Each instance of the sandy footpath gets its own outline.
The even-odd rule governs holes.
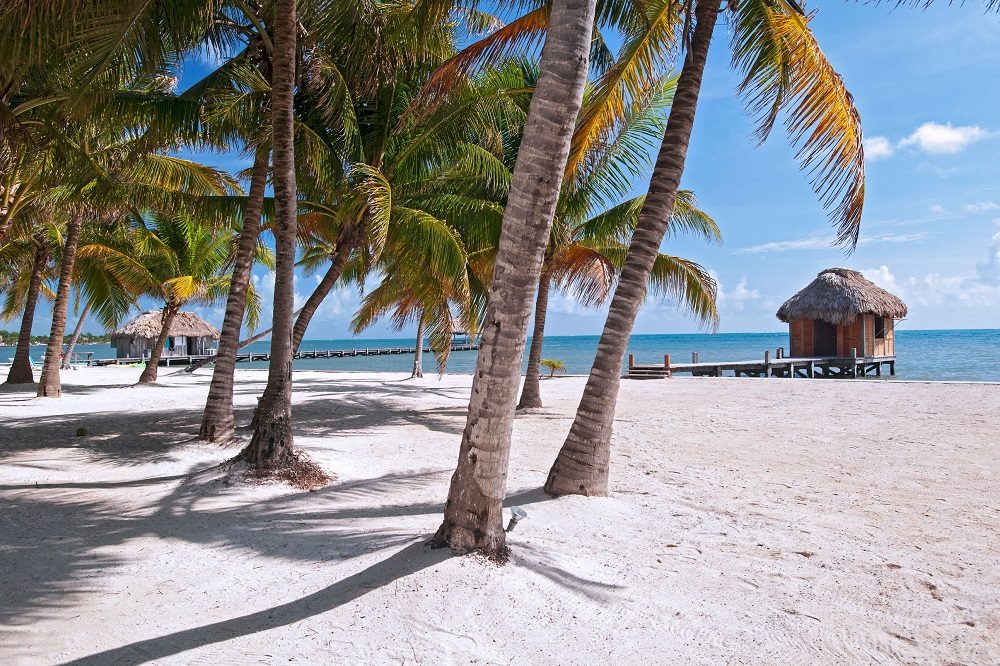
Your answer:
[[[193,441],[211,375],[162,375],[157,386],[132,388],[138,369],[110,368],[67,372],[62,400],[37,400],[29,392],[0,389],[0,663],[9,664],[93,663],[540,664],[709,664],[1000,663],[1000,385],[692,378],[623,383],[614,443],[611,498],[548,498],[538,489],[569,425],[583,378],[543,381],[544,409],[517,417],[507,504],[524,506],[529,517],[509,536],[514,559],[504,568],[423,546],[437,525],[460,438],[471,377],[403,381],[402,374],[296,373],[296,444],[337,478],[330,486],[310,493],[279,486],[224,485],[216,465],[237,451]],[[237,401],[244,422],[266,376],[261,371],[238,370]]]

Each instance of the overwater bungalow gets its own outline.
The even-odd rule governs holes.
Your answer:
[[[842,268],[829,268],[819,273],[816,279],[785,302],[776,313],[778,318],[789,325],[790,355],[796,357],[894,357],[894,333],[895,321],[907,317],[907,306],[899,298],[868,280],[858,271]]]
[[[219,331],[194,313],[180,311],[175,317],[169,330],[162,354],[163,358],[205,355],[213,353],[220,335]],[[135,318],[114,332],[111,338],[111,343],[116,349],[117,358],[147,358],[160,335],[162,319],[161,311],[148,311]]]

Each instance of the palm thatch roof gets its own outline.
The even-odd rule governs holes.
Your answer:
[[[861,313],[896,319],[904,318],[907,314],[907,306],[899,298],[864,278],[860,272],[843,268],[831,268],[820,272],[815,280],[784,303],[775,314],[783,323],[801,319],[822,320],[835,325],[851,324]]]
[[[140,315],[115,331],[112,336],[112,342],[120,338],[146,338],[154,340],[158,337],[161,329],[162,313],[158,311],[149,311]],[[210,337],[217,340],[220,336],[220,332],[214,327],[192,312],[178,312],[172,323],[168,334],[172,336],[199,337]]]

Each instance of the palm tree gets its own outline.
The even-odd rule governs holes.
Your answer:
[[[669,75],[630,100],[625,110],[607,114],[609,81],[618,70],[616,66],[605,78],[585,91],[582,110],[574,133],[571,151],[537,290],[534,323],[525,379],[517,409],[541,407],[539,369],[548,299],[553,280],[563,289],[572,288],[583,302],[594,306],[604,301],[611,292],[642,202],[642,197],[621,203],[631,190],[633,179],[647,171],[647,156],[664,134],[664,113],[672,98],[677,78]],[[715,283],[702,267],[681,258],[660,255],[652,283],[668,288],[664,291],[688,303],[693,313],[714,324],[717,318],[714,301]],[[697,209],[692,193],[686,193],[672,226],[678,231],[689,230],[716,241],[720,234],[713,220]],[[518,87],[532,89],[537,79],[537,69],[529,64],[519,64],[511,74],[519,76]],[[507,133],[506,163],[511,167],[522,137],[518,127]],[[694,291],[684,291],[689,284]]]
[[[460,551],[477,551],[502,559],[507,552],[502,519],[502,501],[504,497],[515,403],[532,302],[562,182],[560,176],[568,161],[574,126],[583,99],[596,0],[553,0],[550,30],[541,54],[539,83],[532,99],[505,212],[472,391],[467,423],[462,439],[456,471],[452,477],[442,525],[434,536],[434,543]]]
[[[849,93],[822,53],[797,2],[790,0],[745,0],[731,5],[733,15],[733,62],[746,73],[740,91],[746,96],[751,111],[761,116],[760,139],[767,137],[783,107],[789,109],[788,130],[793,139],[801,144],[798,156],[805,168],[814,174],[813,184],[839,225],[840,241],[852,244],[857,240],[864,197],[864,168],[860,121]],[[632,326],[645,295],[647,282],[677,198],[709,48],[720,9],[719,0],[699,0],[687,9],[694,25],[660,152],[598,347],[594,365],[569,434],[550,471],[545,488],[551,494],[606,495],[611,434],[623,360]]]
[[[39,298],[43,296],[50,299],[55,296],[45,283],[52,276],[50,263],[52,239],[47,232],[50,228],[43,226],[36,229],[34,224],[26,223],[0,250],[0,293],[5,294],[0,320],[9,321],[21,313],[21,322],[15,352],[5,384],[33,384],[34,380],[30,359],[30,340],[35,311]]]
[[[227,442],[233,438],[235,431],[235,419],[233,409],[233,388],[236,357],[239,347],[248,290],[251,286],[250,278],[254,252],[257,246],[260,231],[261,209],[264,199],[269,153],[266,149],[259,149],[255,158],[243,221],[237,244],[237,251],[229,287],[223,324],[220,334],[213,373],[199,434],[200,438],[210,441]]]
[[[589,306],[602,304],[611,293],[627,255],[628,244],[645,197],[640,196],[626,201],[575,226],[564,225],[560,234],[553,234],[539,283],[528,364],[518,409],[542,407],[539,385],[540,367],[549,292],[552,283],[572,292],[578,300]],[[715,281],[703,267],[690,260],[658,252],[649,279],[649,286],[656,293],[676,300],[698,319],[714,327],[718,321]],[[714,221],[698,208],[693,193],[681,190],[669,227],[672,233],[692,232],[710,241],[718,241],[722,236]]]
[[[251,465],[263,469],[272,469],[293,463],[292,405],[291,400],[292,333],[294,302],[293,284],[296,246],[297,200],[294,136],[294,91],[295,87],[298,19],[296,0],[276,0],[274,8],[273,62],[271,104],[276,260],[270,360],[267,385],[258,406],[256,427],[250,442],[240,455]]]
[[[229,280],[224,271],[230,265],[231,235],[184,217],[156,218],[143,242],[144,248],[137,267],[145,268],[143,278],[147,285],[144,291],[163,301],[160,332],[146,365],[138,380],[139,384],[156,382],[158,365],[173,322],[179,311],[189,303],[212,304],[219,302],[225,295]]]

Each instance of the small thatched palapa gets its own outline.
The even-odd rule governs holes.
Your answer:
[[[907,316],[907,307],[899,298],[870,282],[859,272],[843,268],[831,268],[820,272],[815,280],[784,303],[777,312],[777,317],[790,325],[791,356],[850,356],[853,349],[859,356],[894,356],[894,320]]]
[[[217,329],[193,313],[179,311],[172,322],[163,351],[163,356],[180,356],[203,355],[215,346],[214,341],[219,339],[220,333]],[[162,315],[161,311],[149,311],[135,318],[113,333],[111,341],[116,348],[118,358],[145,358],[155,345],[161,330]]]

